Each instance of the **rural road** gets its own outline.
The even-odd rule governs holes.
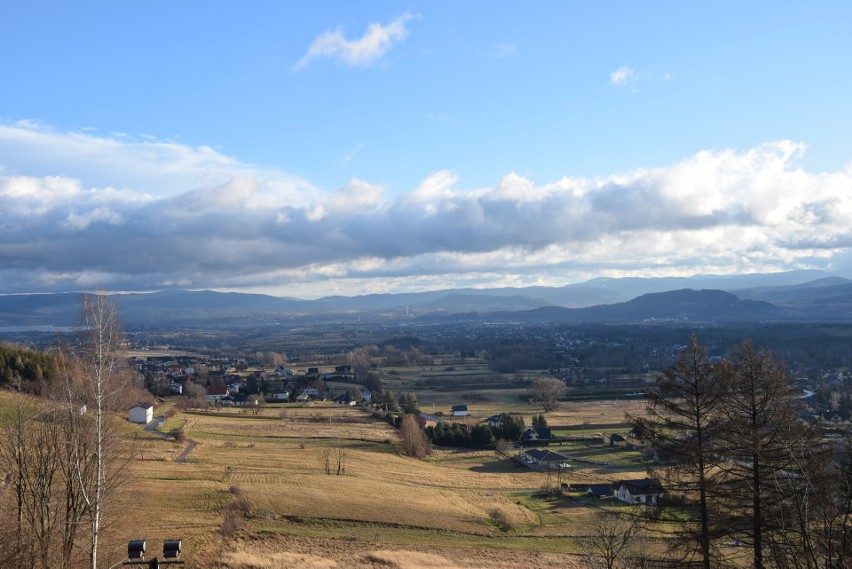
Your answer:
[[[186,458],[198,444],[196,441],[191,440],[187,440],[188,444],[187,447],[181,451],[181,453],[175,458],[174,462],[183,462],[183,463],[187,462]]]
[[[447,422],[442,418],[434,415],[432,415],[426,414],[421,412],[421,416],[427,420],[428,421],[433,421],[437,423]]]
[[[164,438],[168,439],[172,437],[172,435],[165,433],[156,430],[156,427],[160,426],[164,420],[164,417],[158,417],[144,426],[143,430],[147,432],[154,433]],[[174,460],[174,462],[180,462],[184,463],[187,462],[186,458],[194,449],[198,444],[197,442],[189,439],[187,439],[187,445]]]
[[[169,438],[170,435],[161,432],[156,430],[156,427],[160,426],[164,420],[164,417],[161,416],[156,418],[150,422],[146,424],[143,428],[144,431],[157,434],[165,438]]]

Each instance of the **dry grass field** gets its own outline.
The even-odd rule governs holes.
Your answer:
[[[180,450],[172,441],[145,439],[143,455],[133,463],[132,493],[143,505],[137,534],[154,541],[172,536],[185,539],[188,565],[227,567],[512,567],[522,563],[533,566],[571,566],[579,549],[577,537],[585,534],[594,507],[562,497],[547,499],[537,496],[543,486],[557,482],[545,473],[532,471],[491,451],[438,449],[424,461],[403,456],[398,451],[396,430],[355,408],[319,403],[310,406],[266,408],[256,417],[237,410],[178,414],[188,438],[199,443],[184,463],[171,462]],[[563,476],[561,481],[587,483],[643,475],[643,469],[626,467],[618,470],[584,469]],[[247,503],[240,528],[223,538],[221,532],[226,510],[237,499]],[[551,421],[616,413],[611,407],[588,403],[595,409],[565,409]],[[326,458],[333,473],[326,475]],[[338,456],[342,473],[336,474]]]
[[[156,552],[164,539],[184,539],[186,567],[251,568],[296,567],[578,567],[581,541],[598,506],[567,497],[541,495],[541,487],[556,485],[556,478],[528,469],[492,451],[438,449],[423,461],[400,455],[396,430],[358,408],[317,403],[307,406],[287,405],[263,408],[257,416],[233,409],[178,413],[165,427],[182,424],[187,441],[179,443],[158,433],[144,433],[139,426],[123,422],[121,430],[133,447],[128,483],[114,499],[110,523],[104,537],[106,558],[120,561],[128,539],[147,539]],[[611,422],[622,419],[625,411],[612,403],[570,404],[547,416],[551,423]],[[590,483],[644,475],[644,467],[627,464],[616,470],[586,468],[562,475],[562,482]],[[471,405],[475,418],[503,410],[498,404]],[[539,409],[518,404],[509,409],[530,418]],[[198,443],[183,463],[174,461],[190,442]]]

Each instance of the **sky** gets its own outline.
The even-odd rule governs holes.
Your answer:
[[[80,290],[147,291],[172,287],[256,292],[301,298],[468,287],[557,286],[598,277],[645,277],[768,272],[812,268],[852,277],[852,77],[850,73],[852,3],[845,1],[664,2],[354,1],[279,2],[153,1],[143,2],[5,2],[0,10],[0,294]]]

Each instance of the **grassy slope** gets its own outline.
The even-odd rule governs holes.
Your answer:
[[[187,437],[199,443],[184,464],[173,461],[186,444],[178,444],[157,434],[143,434],[140,428],[122,421],[121,431],[135,446],[128,485],[114,500],[112,523],[105,536],[108,557],[120,560],[127,539],[146,538],[155,549],[165,539],[184,539],[188,567],[214,566],[229,567],[299,566],[295,557],[267,565],[250,560],[276,542],[294,552],[311,545],[301,562],[305,566],[372,566],[376,563],[404,567],[399,550],[435,556],[433,566],[442,566],[440,559],[466,566],[514,566],[521,562],[567,566],[572,558],[559,556],[576,552],[593,508],[564,499],[542,501],[529,493],[547,483],[547,474],[530,471],[489,451],[440,450],[424,461],[398,455],[396,431],[382,422],[374,422],[360,409],[320,403],[308,407],[287,406],[263,409],[259,418],[234,409],[216,413],[179,413],[172,421],[183,426]],[[550,422],[567,424],[601,416],[600,422],[622,418],[615,406],[574,404],[550,416]],[[644,475],[644,466],[627,461],[624,470],[583,469],[563,477],[563,482],[591,482]],[[235,490],[252,505],[241,531],[223,540],[219,533],[227,504],[235,500]],[[340,476],[324,474],[324,453],[342,448],[344,471]],[[489,414],[502,409],[497,404],[471,406],[476,416]],[[506,532],[493,520],[496,510],[513,528]],[[539,411],[519,405],[510,409],[530,415]]]

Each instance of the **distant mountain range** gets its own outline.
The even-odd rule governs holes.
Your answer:
[[[651,321],[746,322],[798,321],[852,321],[852,281],[817,271],[796,271],[776,274],[723,276],[703,275],[686,278],[602,278],[565,286],[486,289],[458,289],[398,294],[379,294],[348,297],[336,296],[307,300],[253,294],[176,290],[115,295],[122,320],[129,326],[146,325],[185,325],[192,322],[202,323],[214,320],[244,321],[255,324],[296,318],[334,320],[359,319],[403,320],[418,319],[452,319],[529,322],[596,322],[605,323]],[[78,320],[80,294],[75,293],[0,296],[0,327],[41,326],[73,326]]]

